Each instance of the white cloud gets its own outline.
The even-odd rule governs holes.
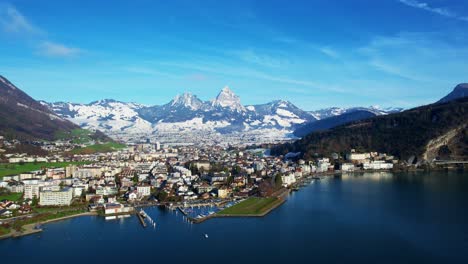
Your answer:
[[[319,49],[320,51],[321,52],[326,55],[332,58],[339,58],[339,54],[336,51],[329,47],[323,47]]]
[[[24,37],[28,37],[26,44],[35,46],[33,48],[37,50],[37,54],[52,57],[74,57],[83,53],[83,50],[75,47],[71,47],[57,42],[50,41],[47,37],[47,33],[43,30],[32,23],[12,5],[6,4],[0,4],[0,29],[7,34],[16,34]]]
[[[453,11],[446,8],[437,7],[433,7],[429,5],[430,4],[424,2],[420,2],[416,0],[397,0],[400,2],[406,5],[411,7],[420,9],[434,13],[440,15],[451,18],[458,19],[464,21],[468,21],[468,17],[459,16],[454,12]]]
[[[80,48],[69,47],[59,43],[56,43],[48,41],[43,41],[39,46],[39,54],[47,56],[56,57],[73,57],[78,55],[83,52]]]
[[[336,92],[341,93],[352,93],[353,91],[346,90],[339,86],[326,83],[317,82],[309,80],[299,79],[287,76],[274,75],[259,71],[248,68],[240,67],[236,67],[218,64],[201,64],[169,62],[158,62],[158,64],[166,66],[196,70],[202,72],[208,72],[223,75],[234,76],[239,77],[259,79],[274,82],[293,85],[299,85],[301,86],[319,90]]]
[[[12,6],[8,5],[0,5],[0,23],[2,30],[9,33],[28,34],[36,34],[41,33],[41,30],[30,23],[26,17],[20,13],[17,9]]]
[[[171,78],[179,78],[180,76],[172,74],[165,72],[160,71],[152,68],[144,67],[137,67],[131,66],[129,67],[125,67],[124,70],[131,73],[141,74],[146,75],[150,75],[163,76]]]
[[[411,33],[403,32],[394,36],[375,37],[369,44],[359,50],[361,54],[365,56],[370,66],[379,71],[384,73],[417,82],[433,83],[442,82],[450,83],[463,81],[468,71],[468,67],[465,62],[468,60],[468,47],[466,47],[464,40],[456,40],[453,38],[465,38],[465,36],[452,36],[440,33]]]
[[[232,52],[243,61],[253,64],[256,64],[262,66],[276,68],[281,66],[285,64],[287,62],[286,61],[279,59],[273,57],[268,55],[262,54],[257,53],[250,49],[247,50],[239,51]]]

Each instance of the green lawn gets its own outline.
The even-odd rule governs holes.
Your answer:
[[[2,179],[4,175],[5,176],[11,175],[15,175],[45,168],[55,167],[56,168],[69,166],[67,165],[72,164],[80,165],[88,163],[86,162],[57,162],[55,163],[26,163],[21,165],[19,164],[0,164],[0,179]]]
[[[73,143],[78,144],[84,144],[92,141],[93,140],[91,137],[94,133],[91,131],[84,129],[73,129],[73,130],[69,132],[63,131],[58,131],[55,135],[56,139],[67,140],[71,140]]]
[[[235,205],[218,212],[218,214],[223,215],[260,215],[265,213],[272,208],[281,203],[281,200],[275,197],[267,198],[263,198],[251,197]]]
[[[4,195],[0,195],[0,201],[5,200],[13,201],[17,201],[22,197],[22,193],[10,193],[12,194]]]
[[[107,142],[109,143],[97,144],[81,148],[79,148],[72,150],[73,155],[74,154],[86,154],[101,153],[117,151],[126,147],[126,145],[112,142]]]
[[[51,213],[53,212],[48,212],[39,214],[31,218],[28,218],[16,221],[12,224],[12,227],[17,230],[21,230],[21,227],[28,224],[32,224],[42,222],[59,218],[63,217],[70,216],[87,212],[87,210],[85,209],[77,209],[75,210],[66,211]]]
[[[10,230],[2,226],[0,226],[0,236],[8,234],[10,231]]]

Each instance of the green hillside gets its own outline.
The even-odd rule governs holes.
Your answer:
[[[272,149],[272,154],[281,155],[290,152],[302,152],[303,158],[311,158],[316,153],[320,154],[341,153],[354,149],[358,151],[377,151],[391,154],[403,159],[413,156],[422,158],[428,144],[431,140],[438,139],[443,143],[435,149],[431,151],[436,152],[434,156],[440,155],[452,159],[468,159],[468,134],[467,130],[468,118],[468,98],[465,98],[441,104],[432,104],[385,116],[380,116],[351,123],[325,131],[312,133],[302,139],[292,143],[281,145]]]

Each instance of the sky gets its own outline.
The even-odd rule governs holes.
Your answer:
[[[0,0],[0,73],[35,99],[84,103],[107,98],[150,105],[160,105],[168,102],[179,93],[191,92],[206,101],[214,98],[224,86],[228,86],[240,97],[243,104],[259,104],[280,99],[288,100],[305,110],[313,110],[334,106],[344,107],[378,105],[384,107],[401,107],[408,108],[436,101],[448,93],[459,83],[468,82],[468,2],[455,0],[315,0],[211,1],[115,0],[111,1],[13,0],[7,2]]]

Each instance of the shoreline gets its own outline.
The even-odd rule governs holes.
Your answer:
[[[192,222],[198,224],[213,218],[227,218],[244,217],[248,217],[252,218],[259,217],[263,217],[267,215],[274,210],[282,205],[286,202],[287,198],[291,191],[290,189],[285,189],[287,190],[283,190],[278,194],[276,195],[277,201],[273,204],[265,211],[260,213],[254,214],[220,214],[216,213],[203,218],[189,218]]]
[[[73,218],[84,216],[95,216],[99,215],[95,212],[84,212],[86,213],[81,213],[79,214],[66,216],[35,223],[29,224],[23,226],[24,231],[20,231],[12,230],[10,233],[0,236],[0,240],[4,239],[21,237],[42,232],[43,230],[42,228],[36,229],[35,230],[35,226],[40,225],[48,224],[49,223],[56,222]]]
[[[247,217],[251,218],[254,217],[263,217],[267,215],[271,212],[285,203],[292,189],[287,188],[274,195],[278,200],[272,206],[262,213],[254,214],[214,214],[207,216],[203,218],[189,218],[191,222],[198,224],[213,218],[227,218],[232,217],[236,218]],[[54,219],[46,220],[46,221],[29,224],[23,226],[24,231],[19,231],[13,230],[9,233],[0,236],[0,240],[25,236],[42,232],[44,230],[40,228],[38,229],[33,228],[36,226],[69,219],[77,217],[86,216],[96,216],[100,215],[96,212],[87,212],[78,214],[66,216]],[[328,172],[312,173],[305,177],[307,178],[313,175],[315,177],[327,177],[335,175],[340,175],[344,173],[362,173],[367,171],[355,171],[351,172],[333,171],[326,171]],[[135,208],[140,207],[142,208],[145,207],[162,206],[162,204],[146,204],[136,205]],[[386,171],[394,173],[396,171],[390,170],[372,170],[372,172]]]

